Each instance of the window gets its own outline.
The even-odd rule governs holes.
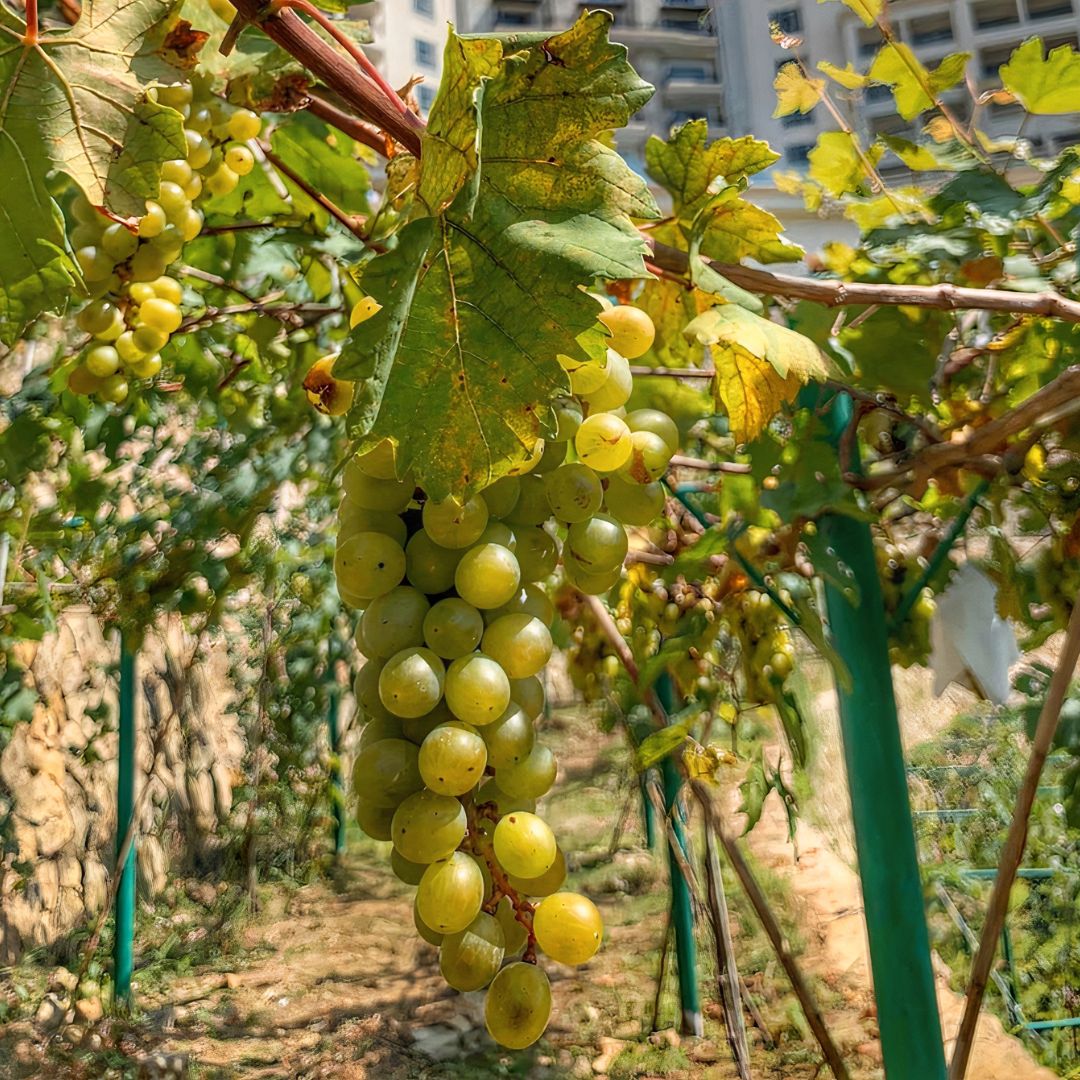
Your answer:
[[[866,103],[877,103],[893,100],[893,92],[890,86],[882,84],[874,84],[867,88],[865,96]]]
[[[433,17],[434,13],[434,0],[413,0],[413,10],[417,13],[429,17]]]
[[[426,113],[430,110],[435,98],[435,90],[431,87],[425,84],[420,84],[417,88],[417,99],[422,111]]]
[[[971,8],[972,19],[976,28],[980,30],[1016,24],[1020,21],[1016,0],[982,0],[982,2],[974,3]]]
[[[685,81],[702,83],[715,80],[715,70],[712,65],[700,64],[673,64],[668,67],[667,77],[669,81]]]
[[[998,79],[1000,67],[1007,63],[1015,47],[1012,43],[1004,45],[996,46],[982,49],[979,54],[979,69],[982,77],[989,79]]]
[[[798,34],[802,31],[801,11],[797,9],[786,9],[771,12],[769,16],[769,22],[776,25],[782,33],[791,35]]]
[[[783,117],[781,122],[784,128],[788,128],[813,124],[814,120],[812,112],[807,113],[795,112]]]
[[[1046,19],[1073,14],[1073,5],[1071,0],[1026,0],[1026,8],[1029,19],[1034,20]]]
[[[912,19],[909,23],[909,33],[912,44],[923,45],[943,41],[951,41],[953,37],[953,30],[951,18],[948,12],[943,12]]]
[[[808,165],[809,154],[814,148],[814,144],[796,144],[786,147],[785,152],[785,159],[788,164],[797,167]]]
[[[519,27],[522,26],[530,26],[534,24],[534,17],[532,12],[521,12],[500,10],[496,12],[494,23],[496,28],[503,26]]]
[[[435,49],[433,44],[423,39],[418,38],[414,40],[414,52],[415,62],[420,66],[430,68],[435,68]]]

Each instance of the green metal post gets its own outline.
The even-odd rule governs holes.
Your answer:
[[[345,794],[341,764],[339,723],[340,695],[338,687],[335,683],[330,688],[328,694],[329,701],[328,716],[329,738],[332,760],[330,789],[334,820],[333,844],[335,857],[340,856],[346,851],[346,836],[347,822],[345,810]]]
[[[694,922],[689,883],[684,878],[676,856],[668,844],[671,897],[671,920],[674,927],[680,998],[682,1034],[703,1035],[703,1023],[697,977],[697,952],[694,934]],[[665,810],[672,823],[676,840],[685,853],[687,849],[684,825],[677,809],[677,801],[682,785],[682,778],[672,758],[668,756],[663,760],[662,767]],[[674,683],[666,674],[661,676],[656,685],[658,697],[669,715],[676,710]]]
[[[655,844],[655,819],[653,807],[646,791],[644,775],[640,782],[646,840],[647,847],[652,850]]]
[[[847,669],[851,681],[837,687],[844,754],[847,770],[885,1072],[889,1080],[945,1080],[946,1069],[911,811],[889,657],[885,612],[870,530],[866,523],[844,514],[827,514],[818,523],[825,541],[852,571],[860,593],[858,607],[838,588],[826,581],[825,594],[832,640]],[[828,410],[831,442],[837,446],[852,417],[851,399],[842,393],[822,402],[816,396],[804,403]]]
[[[133,819],[135,787],[135,751],[136,735],[135,714],[136,656],[128,647],[126,639],[122,635],[119,680],[119,733],[117,799],[117,861]],[[123,865],[118,865],[116,871],[119,876],[115,905],[114,967],[115,1000],[125,1005],[130,1004],[136,884],[136,842],[133,834]]]

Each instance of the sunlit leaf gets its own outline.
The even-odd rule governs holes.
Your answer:
[[[1000,68],[1000,75],[1005,87],[1015,95],[1029,112],[1037,114],[1059,114],[1076,113],[1080,107],[1080,54],[1070,45],[1064,44],[1053,49],[1044,58],[1042,39],[1035,37],[1027,40],[1015,50],[1007,63]]]
[[[933,106],[943,91],[957,84],[964,76],[967,64],[971,57],[970,53],[958,53],[947,55],[933,71],[927,69],[919,60],[909,46],[903,43],[889,43],[880,50],[869,71],[871,81],[891,86],[898,113],[905,119],[912,119]]]
[[[817,65],[818,69],[834,81],[848,89],[858,89],[863,88],[869,84],[870,80],[868,76],[855,70],[850,61],[843,69],[828,61],[820,61]]]
[[[809,77],[798,62],[792,61],[782,66],[777,73],[773,85],[777,95],[777,103],[773,116],[778,118],[795,113],[805,114],[811,111],[821,99],[825,84],[825,80]]]
[[[868,165],[874,166],[880,158],[882,151],[880,147],[875,146],[864,152],[857,134],[840,131],[822,133],[814,149],[809,153],[809,176],[820,184],[830,193],[837,196],[858,191],[868,179]]]

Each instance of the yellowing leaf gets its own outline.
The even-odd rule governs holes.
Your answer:
[[[799,63],[792,61],[782,66],[777,73],[773,85],[777,93],[777,104],[773,117],[782,117],[798,112],[804,114],[809,112],[820,101],[825,84],[825,80],[808,77]]]
[[[1004,86],[1014,94],[1029,112],[1037,114],[1062,114],[1080,112],[1080,55],[1070,45],[1062,45],[1052,50],[1044,60],[1043,43],[1038,37],[1027,40],[1015,50],[1007,63],[999,70]]]
[[[715,390],[718,401],[728,415],[733,437],[739,443],[753,441],[785,403],[793,400],[801,386],[811,379],[823,380],[835,374],[833,364],[809,338],[734,305],[715,307],[691,322],[684,331],[686,335],[711,349],[716,371]]]
[[[705,206],[694,221],[692,235],[700,238],[700,252],[706,256],[721,262],[734,263],[746,258],[753,258],[764,263],[799,260],[803,254],[802,249],[785,241],[781,236],[782,226],[778,219],[769,212],[747,201],[734,185],[719,193]]]
[[[885,0],[843,0],[844,4],[858,15],[863,22],[868,26],[874,25],[878,18],[883,14],[885,7]],[[830,0],[818,0],[819,3],[830,2]]]
[[[876,164],[882,152],[880,147],[873,147],[864,153],[857,135],[841,131],[822,133],[814,149],[809,154],[809,176],[835,196],[857,191],[868,178],[868,172],[864,157],[872,164]]]
[[[856,222],[864,233],[880,227],[898,218],[908,219],[918,217],[929,220],[931,216],[925,201],[925,192],[917,188],[910,188],[901,190],[891,189],[886,193],[869,199],[850,203],[845,208],[845,216]]]
[[[857,71],[853,68],[850,62],[844,68],[840,68],[828,61],[820,61],[816,67],[834,81],[848,89],[857,89],[865,87],[870,81],[868,76]]]
[[[729,767],[738,763],[738,758],[733,752],[714,743],[703,745],[693,742],[684,750],[682,762],[690,780],[703,779],[711,783],[717,783],[717,774],[725,767]]]
[[[1080,205],[1080,169],[1063,182],[1061,190],[1061,196],[1074,205]]]
[[[912,119],[932,107],[942,91],[956,85],[963,77],[971,54],[965,53],[949,54],[932,72],[923,66],[906,43],[887,44],[880,50],[869,71],[871,81],[891,86],[899,114],[905,119]]]

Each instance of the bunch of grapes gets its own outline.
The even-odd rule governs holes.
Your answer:
[[[185,123],[187,157],[163,163],[158,198],[146,202],[146,213],[134,223],[118,221],[101,212],[80,193],[70,207],[76,224],[71,234],[75,255],[92,298],[77,316],[76,323],[92,339],[68,377],[68,388],[76,393],[95,396],[115,404],[127,399],[132,379],[153,379],[162,367],[160,352],[183,323],[181,283],[165,272],[202,230],[204,215],[197,205],[209,197],[225,197],[254,166],[254,155],[246,143],[260,133],[261,119],[250,110],[234,108],[212,94],[207,80],[197,78],[192,82],[158,87],[153,92],[160,103],[180,111]]]
[[[924,557],[907,553],[882,534],[874,537],[875,558],[882,588],[885,610],[889,619],[897,611],[902,600],[919,579],[928,564]],[[922,592],[901,624],[893,628],[890,634],[890,659],[905,668],[925,663],[930,653],[930,624],[936,607],[931,589],[927,587]]]
[[[362,610],[355,636],[365,660],[353,687],[364,725],[353,774],[358,821],[369,837],[394,843],[390,862],[397,877],[415,887],[414,920],[418,934],[440,948],[440,968],[448,984],[462,991],[488,989],[485,1008],[488,1031],[500,1044],[516,1049],[531,1045],[546,1029],[552,1003],[548,978],[536,963],[538,952],[565,964],[584,964],[599,948],[603,930],[600,914],[589,898],[563,889],[567,863],[550,827],[535,813],[536,803],[554,784],[558,763],[533,726],[544,707],[543,669],[552,652],[553,604],[542,586],[562,562],[567,576],[586,592],[603,592],[619,580],[628,547],[624,523],[645,523],[664,502],[658,481],[678,443],[674,423],[660,413],[620,414],[631,388],[624,353],[651,344],[651,323],[637,312],[615,317],[611,344],[624,346],[586,379],[580,367],[571,372],[582,395],[558,402],[559,430],[518,469],[466,500],[432,500],[396,469],[394,445],[387,441],[345,466],[335,562],[339,593],[347,605]],[[623,341],[617,328],[630,325],[638,341]]]

